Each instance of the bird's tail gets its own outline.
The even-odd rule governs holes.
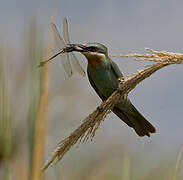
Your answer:
[[[150,133],[155,133],[156,131],[155,127],[142,116],[135,107],[131,104],[130,103],[131,108],[129,112],[126,112],[117,107],[114,107],[113,112],[122,120],[129,126],[133,128],[139,136],[143,136],[148,135],[146,136],[150,137]]]

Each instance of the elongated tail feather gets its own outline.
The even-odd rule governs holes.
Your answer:
[[[123,121],[129,126],[133,128],[139,136],[145,136],[145,135],[149,137],[150,137],[150,133],[155,133],[156,131],[156,130],[153,125],[149,122],[139,113],[135,107],[131,104],[132,111],[131,113],[125,112],[118,108],[119,107],[114,107],[113,112]]]

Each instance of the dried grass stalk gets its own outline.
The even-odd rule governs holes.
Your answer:
[[[178,154],[175,167],[172,180],[176,180],[177,178],[177,176],[180,165],[183,154],[183,146],[182,146]]]
[[[179,54],[167,52],[160,52],[149,49],[147,49],[153,53],[149,55],[140,54],[118,55],[114,55],[112,56],[125,57],[132,57],[140,59],[138,60],[148,61],[152,61],[159,62],[137,73],[133,74],[132,75],[123,77],[119,79],[119,88],[105,101],[91,114],[87,117],[79,127],[66,138],[59,143],[56,148],[50,160],[48,160],[45,164],[42,169],[43,170],[47,169],[52,162],[57,158],[57,161],[61,160],[65,154],[65,153],[69,151],[72,146],[78,142],[82,142],[81,141],[85,142],[90,138],[92,139],[95,135],[96,131],[99,127],[101,123],[105,118],[111,111],[111,110],[114,106],[124,95],[128,94],[131,90],[135,88],[135,86],[148,77],[158,70],[162,68],[171,64],[178,64],[183,63],[183,54]]]
[[[35,141],[34,154],[33,159],[33,163],[32,180],[40,180],[41,178],[41,172],[40,170],[42,166],[42,164],[44,160],[45,145],[46,127],[46,119],[47,113],[46,115],[47,109],[48,94],[50,75],[50,71],[49,64],[46,64],[43,69],[42,77],[41,92],[39,106],[38,117],[36,122]],[[46,57],[49,57],[52,51],[53,47],[53,41],[50,35],[49,44],[46,51]]]

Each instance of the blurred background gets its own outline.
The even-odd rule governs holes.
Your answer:
[[[30,180],[34,179],[35,159],[34,147],[36,143],[44,146],[40,154],[45,160],[49,158],[57,143],[71,133],[75,128],[81,124],[82,120],[96,108],[101,102],[99,98],[89,84],[87,77],[83,78],[75,72],[73,78],[68,78],[59,62],[59,57],[50,63],[44,70],[37,67],[40,61],[58,51],[50,42],[52,37],[50,33],[50,23],[54,22],[62,33],[62,21],[65,16],[68,20],[70,35],[73,43],[94,42],[100,42],[107,46],[110,54],[146,53],[144,48],[151,48],[155,50],[162,50],[182,53],[183,11],[182,13],[183,1],[179,0],[158,0],[150,1],[142,0],[136,1],[114,0],[89,1],[79,0],[41,0],[35,1],[17,0],[11,1],[1,1],[0,12],[0,179]],[[182,81],[183,65],[172,65],[159,71],[136,87],[129,95],[130,99],[137,108],[157,129],[157,133],[148,138],[139,138],[132,129],[128,127],[112,113],[105,119],[93,140],[72,148],[61,161],[46,170],[45,175],[42,179],[93,180],[119,180],[149,180],[153,179],[160,180],[164,179],[168,180],[183,179],[183,162],[181,158],[181,152],[183,141],[183,110]],[[131,74],[151,63],[145,62],[136,62],[131,59],[113,58],[124,74]],[[43,129],[42,139],[36,139],[36,125]],[[76,54],[86,71],[87,62],[80,54]]]

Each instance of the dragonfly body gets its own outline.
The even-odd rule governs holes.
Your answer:
[[[64,18],[63,23],[63,38],[61,37],[57,28],[55,24],[52,23],[51,26],[53,33],[54,37],[57,47],[57,48],[61,51],[46,61],[44,62],[48,62],[49,61],[58,55],[62,56],[61,57],[61,61],[65,71],[69,77],[72,76],[72,72],[73,74],[71,63],[77,72],[83,76],[85,76],[85,72],[79,63],[79,62],[76,57],[72,52],[74,50],[71,45],[67,46],[69,45],[67,44],[71,44],[70,41],[68,30],[68,25],[67,20],[68,19]],[[70,52],[69,54],[66,52]]]

